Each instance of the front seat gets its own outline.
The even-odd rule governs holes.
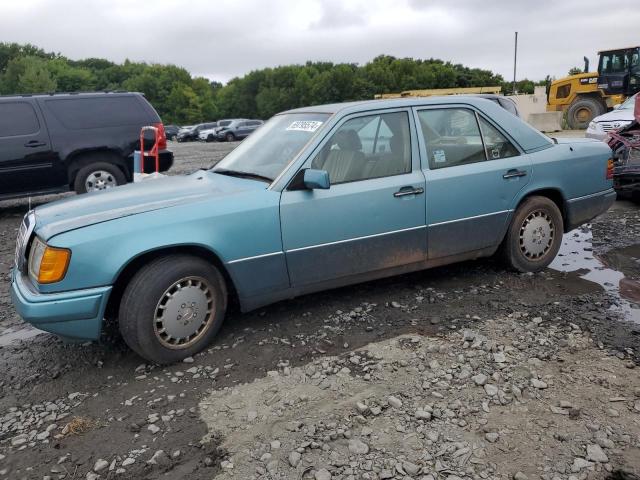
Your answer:
[[[337,149],[332,148],[328,154],[322,168],[328,172],[331,184],[346,182],[362,178],[365,164],[365,159],[364,154],[360,151],[362,147],[360,139],[354,130],[341,130],[335,134],[334,139],[331,143],[332,146],[337,144]]]

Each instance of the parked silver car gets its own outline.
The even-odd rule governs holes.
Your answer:
[[[625,101],[613,110],[602,115],[595,117],[589,124],[584,137],[601,140],[605,139],[610,131],[617,130],[630,124],[634,119],[634,111],[636,94]]]

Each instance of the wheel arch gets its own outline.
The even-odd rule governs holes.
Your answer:
[[[513,215],[523,203],[529,198],[533,196],[540,196],[545,197],[554,202],[560,211],[563,221],[564,228],[566,234],[567,217],[566,199],[560,189],[552,187],[542,187],[534,190],[527,191],[525,194],[520,197],[509,219],[509,223]]]
[[[238,306],[240,302],[238,293],[233,279],[216,253],[205,247],[198,245],[179,245],[163,247],[144,252],[133,258],[119,271],[113,284],[113,288],[109,297],[105,313],[105,318],[116,318],[123,294],[127,286],[137,271],[152,260],[165,256],[175,254],[187,254],[195,256],[212,263],[219,270],[225,281],[229,297],[229,304]]]

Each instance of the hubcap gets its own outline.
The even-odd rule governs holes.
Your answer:
[[[555,227],[552,218],[545,211],[537,210],[528,215],[525,219],[520,229],[519,240],[519,245],[522,253],[530,260],[537,260],[546,255],[552,246],[555,234]]]
[[[200,277],[187,277],[177,281],[165,291],[157,305],[154,321],[154,330],[158,339],[165,347],[173,349],[181,349],[186,348],[197,342],[207,331],[212,324],[214,311],[213,306],[214,299],[212,290],[207,281]]]
[[[111,173],[103,170],[99,170],[92,173],[86,178],[85,185],[87,192],[103,190],[117,186],[117,182]]]

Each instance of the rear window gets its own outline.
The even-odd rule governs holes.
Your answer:
[[[26,102],[4,102],[0,104],[0,137],[20,136],[37,133],[40,129],[39,121],[32,105]]]
[[[153,122],[141,103],[134,96],[120,97],[109,97],[96,98],[70,98],[45,100],[47,107],[58,120],[66,127],[72,129],[85,129],[131,125],[143,126]]]

